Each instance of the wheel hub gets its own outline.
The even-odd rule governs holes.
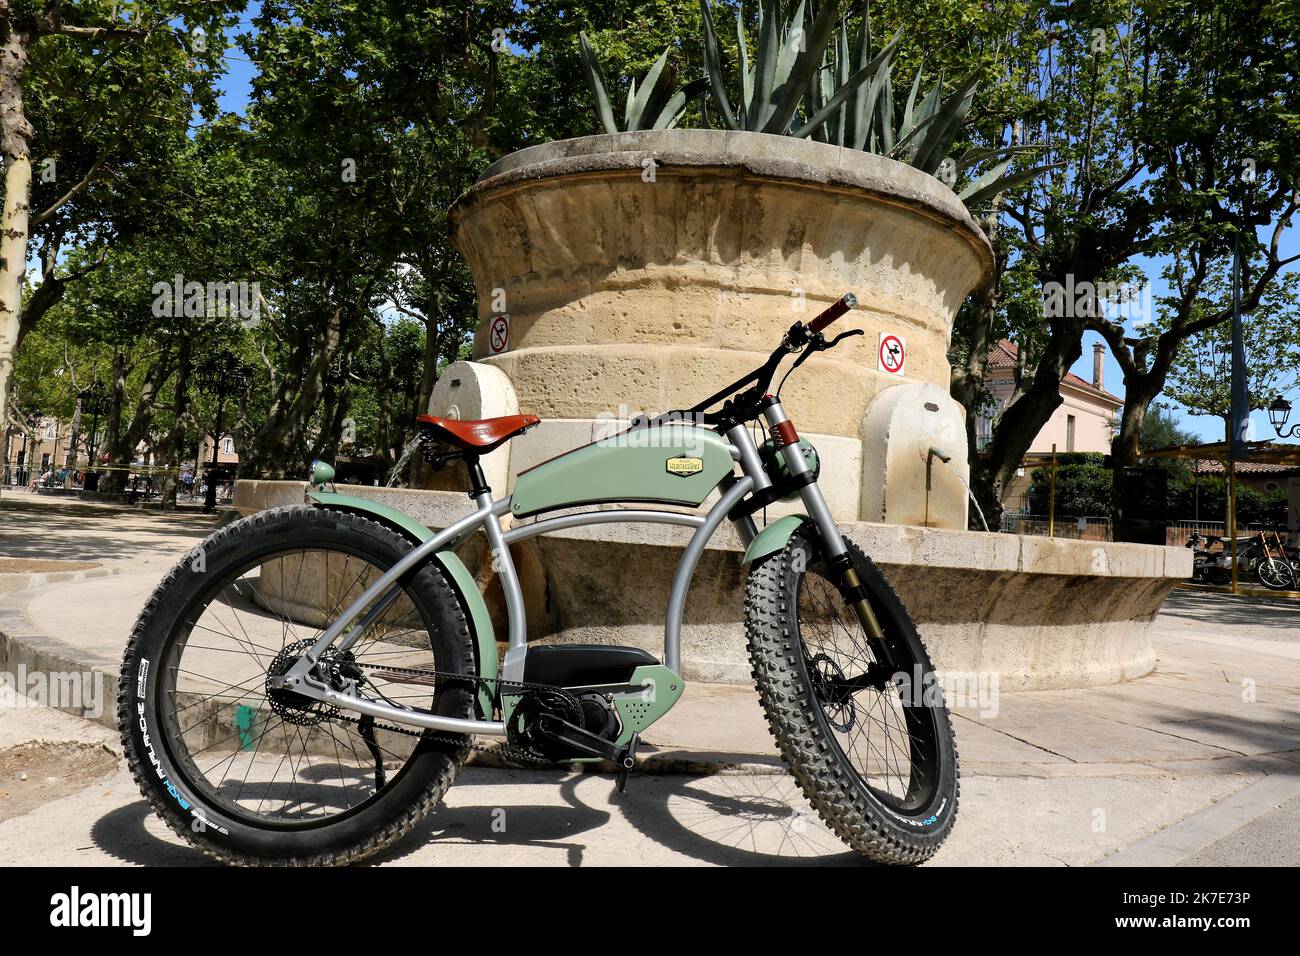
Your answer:
[[[275,657],[268,668],[265,691],[267,700],[271,708],[285,723],[297,726],[315,726],[339,714],[338,708],[304,696],[289,689],[273,685],[275,678],[281,677],[291,669],[314,642],[311,638],[287,644]]]
[[[822,702],[822,707],[830,725],[843,734],[849,732],[856,723],[856,706],[852,694],[844,691],[845,677],[843,670],[826,653],[818,653],[808,664],[817,699]]]

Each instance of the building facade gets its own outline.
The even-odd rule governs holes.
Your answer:
[[[1060,386],[1062,402],[1035,438],[1029,450],[1031,454],[1058,452],[1086,452],[1109,453],[1123,399],[1104,390],[1104,345],[1094,344],[1092,383],[1073,373],[1067,373]],[[1015,371],[1018,355],[1017,345],[1002,339],[990,352],[986,382],[992,394],[992,402],[986,413],[977,418],[976,437],[982,447],[991,437],[994,422],[1011,400],[1015,390]]]

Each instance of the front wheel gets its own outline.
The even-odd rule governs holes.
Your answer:
[[[1255,569],[1257,579],[1267,588],[1274,590],[1287,590],[1294,589],[1296,585],[1295,574],[1289,562],[1274,557],[1268,556],[1258,562]]]
[[[846,542],[858,575],[885,636],[885,648],[874,645],[834,582],[811,532],[798,531],[784,548],[750,570],[746,597],[746,630],[755,680],[773,736],[806,797],[829,827],[848,845],[878,863],[915,864],[932,857],[954,824],[958,801],[958,763],[949,716],[928,655],[903,604],[874,564],[852,542]]]

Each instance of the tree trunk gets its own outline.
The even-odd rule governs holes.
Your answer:
[[[322,399],[326,374],[340,347],[343,337],[344,317],[340,308],[330,311],[318,335],[304,335],[296,342],[285,365],[290,369],[301,369],[301,374],[288,373],[263,425],[253,437],[246,457],[241,455],[240,470],[242,476],[267,479],[281,479],[302,474],[307,466],[307,431],[312,416]]]
[[[124,354],[119,350],[114,355],[112,366],[112,385],[110,391],[111,400],[109,413],[104,424],[104,439],[96,449],[96,460],[91,467],[97,467],[107,454],[109,469],[102,474],[97,489],[103,493],[118,493],[126,487],[126,472],[114,469],[128,463],[122,461],[122,409],[126,384],[127,367]]]
[[[999,419],[987,451],[978,456],[971,469],[971,488],[985,514],[991,528],[1000,526],[1003,509],[1002,498],[1036,437],[1062,402],[1060,384],[1069,368],[1082,355],[1082,337],[1069,330],[1052,333],[1043,354],[1037,362],[1033,378],[1027,389],[1005,409]]]
[[[179,473],[185,458],[186,423],[189,413],[189,379],[191,372],[191,340],[186,336],[182,336],[179,343],[176,379],[173,394],[173,424],[166,442],[164,460],[169,469],[164,477],[160,506],[164,509],[176,509],[179,484]]]
[[[1123,407],[1120,429],[1112,441],[1111,452],[1112,480],[1111,510],[1112,527],[1118,530],[1129,516],[1124,481],[1124,469],[1137,463],[1142,429],[1148,407],[1160,390],[1150,391],[1149,383],[1136,381],[1130,382],[1126,379],[1125,403]]]
[[[0,423],[7,421],[8,399],[12,383],[13,365],[22,325],[22,295],[27,261],[32,173],[30,157],[30,142],[33,130],[25,115],[21,84],[28,60],[28,49],[34,34],[6,23],[0,41],[0,147],[5,163],[3,210],[0,216]]]
[[[82,403],[79,394],[70,424],[67,446],[65,450],[64,465],[66,472],[64,483],[64,488],[70,490],[73,486],[73,475],[77,467],[78,453],[78,437],[81,429],[82,411]]]

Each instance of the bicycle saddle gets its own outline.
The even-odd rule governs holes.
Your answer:
[[[492,451],[511,438],[539,424],[541,419],[534,415],[504,416],[481,420],[457,420],[428,415],[419,415],[417,420],[421,426],[429,430],[433,438],[462,450],[473,451],[482,454]]]

